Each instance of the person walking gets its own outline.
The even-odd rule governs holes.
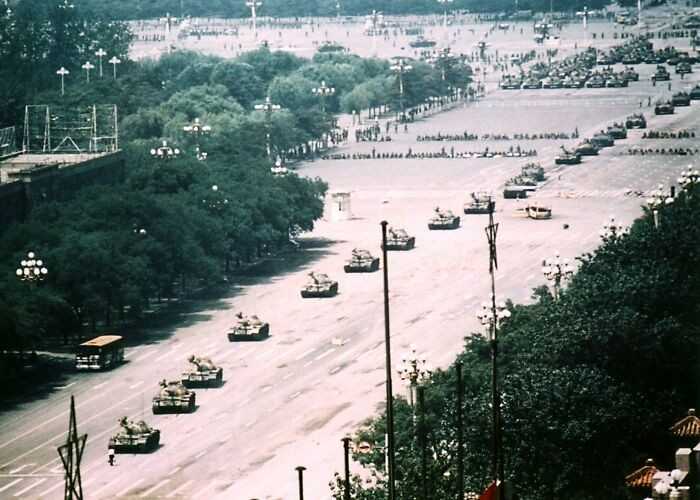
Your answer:
[[[115,452],[113,448],[109,448],[108,453],[108,462],[110,466],[114,466],[115,464]]]

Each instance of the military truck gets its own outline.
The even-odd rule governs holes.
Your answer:
[[[460,224],[460,217],[456,215],[450,210],[443,211],[438,207],[436,207],[433,216],[429,219],[428,226],[429,230],[451,230],[459,228]]]
[[[389,227],[387,233],[387,240],[386,247],[387,251],[401,251],[410,250],[415,247],[415,236],[409,236],[405,230],[401,228],[395,228]]]
[[[312,272],[308,273],[309,279],[300,292],[302,298],[327,298],[335,296],[338,291],[338,282],[330,279],[327,274],[321,273]]]
[[[195,411],[195,403],[196,397],[195,393],[187,388],[180,380],[167,382],[164,378],[159,384],[160,388],[158,393],[152,398],[152,408],[153,414],[176,413],[191,413]]]
[[[122,417],[119,421],[120,429],[116,434],[109,438],[108,449],[112,449],[116,453],[149,453],[157,449],[159,445],[160,435],[160,431],[151,427],[144,421],[135,422],[131,421],[126,417]]]
[[[182,372],[181,381],[184,386],[188,388],[201,387],[220,387],[223,383],[223,367],[218,367],[207,357],[199,357],[192,355],[187,358],[189,365],[187,369]]]
[[[246,316],[241,311],[236,314],[237,321],[235,325],[230,328],[227,335],[229,341],[254,341],[263,340],[269,336],[270,328],[269,323],[261,321],[257,315]]]
[[[351,259],[346,261],[344,268],[345,273],[374,272],[378,270],[380,261],[379,257],[373,257],[369,251],[364,249],[354,248],[351,255]]]
[[[487,214],[493,212],[495,209],[495,201],[490,193],[482,191],[480,192],[472,192],[470,201],[464,204],[463,210],[464,214]]]

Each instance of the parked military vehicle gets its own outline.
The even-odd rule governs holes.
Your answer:
[[[464,214],[487,214],[493,212],[495,209],[495,201],[490,193],[482,191],[480,192],[472,192],[470,201],[464,204],[463,210]]]
[[[689,74],[693,72],[692,66],[689,62],[685,61],[679,63],[676,67],[676,73],[681,75],[685,74]]]
[[[582,156],[589,156],[598,155],[599,149],[592,143],[587,139],[586,139],[575,148],[574,152]]]
[[[700,85],[696,85],[689,93],[691,100],[700,100]]]
[[[599,132],[591,137],[590,141],[593,145],[600,149],[602,148],[614,146],[614,141],[613,137],[603,132]]]
[[[662,101],[657,103],[655,106],[655,115],[665,115],[674,114],[674,106],[673,102],[669,101]]]
[[[522,89],[539,89],[543,86],[542,85],[541,81],[537,78],[533,77],[529,77],[524,80],[521,86]]]
[[[610,88],[620,88],[628,86],[628,80],[621,78],[616,75],[610,75],[605,82],[605,87]]]
[[[563,146],[561,145],[562,153],[555,158],[555,164],[569,165],[580,164],[581,162],[581,155],[577,153],[569,151]]]
[[[635,114],[628,116],[625,122],[625,127],[628,129],[646,129],[647,125],[645,116],[641,113]]]
[[[338,291],[338,282],[330,279],[327,274],[312,272],[308,273],[309,279],[301,291],[302,298],[327,298],[335,296]]]
[[[180,381],[172,381],[168,382],[164,379],[159,383],[160,389],[152,401],[152,410],[154,414],[173,413],[192,413],[195,409],[195,402],[196,396],[194,392],[190,390]]]
[[[254,341],[263,340],[269,336],[270,327],[268,323],[259,319],[257,315],[246,316],[241,312],[236,313],[237,322],[227,333],[229,341]]]
[[[136,422],[130,421],[127,417],[123,417],[119,420],[120,430],[108,440],[108,449],[113,449],[115,453],[148,453],[157,449],[159,445],[160,435],[160,431],[151,427],[143,420]]]
[[[223,368],[215,365],[210,358],[192,355],[188,357],[189,367],[182,372],[181,381],[184,386],[188,388],[201,387],[217,387],[222,385],[223,381]]]
[[[602,75],[596,74],[591,77],[585,84],[586,88],[604,88],[606,84],[606,80],[605,79]]]
[[[627,139],[627,130],[623,124],[619,124],[616,122],[611,126],[607,126],[606,134],[616,140],[621,139]]]
[[[690,106],[691,102],[691,98],[689,93],[681,91],[672,96],[672,105],[681,107]]]
[[[505,75],[501,81],[500,85],[502,89],[513,90],[517,90],[521,88],[522,83],[520,78],[510,75]]]
[[[653,82],[664,81],[668,81],[672,78],[665,66],[658,65],[655,72],[651,77]]]
[[[634,70],[633,68],[628,67],[623,70],[621,74],[621,78],[629,82],[630,81],[639,81],[639,73]]]
[[[407,232],[401,228],[397,229],[388,227],[386,248],[388,251],[395,250],[410,250],[414,248],[415,244],[415,236],[409,236]]]
[[[354,248],[351,255],[351,259],[346,261],[344,268],[345,273],[374,272],[378,270],[380,261],[379,257],[373,257],[369,251],[364,249]]]
[[[442,210],[438,207],[436,207],[433,216],[429,219],[428,226],[429,230],[451,230],[459,228],[460,224],[460,217],[456,215],[450,210]]]
[[[416,39],[409,42],[410,47],[415,48],[426,48],[433,47],[437,44],[435,41],[427,39],[422,36],[418,36]]]

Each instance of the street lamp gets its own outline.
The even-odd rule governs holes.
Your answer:
[[[326,82],[322,80],[321,85],[312,89],[313,94],[319,96],[321,100],[322,113],[324,114],[324,118],[326,113],[325,100],[326,98],[335,94],[335,88],[326,86]]]
[[[101,79],[103,77],[103,73],[102,58],[107,55],[107,54],[108,53],[101,48],[95,52],[95,54],[98,58],[99,64],[99,75]]]
[[[608,221],[604,223],[599,233],[603,240],[610,239],[614,239],[624,234],[625,233],[625,229],[623,225],[615,221],[614,216],[610,216]]]
[[[217,211],[221,211],[228,205],[229,201],[228,199],[219,194],[219,190],[218,185],[212,185],[211,189],[212,193],[212,198],[206,198],[202,200],[203,204],[212,210]]]
[[[560,293],[562,281],[571,278],[574,272],[573,267],[569,262],[569,259],[561,259],[559,253],[555,252],[554,258],[549,260],[545,259],[543,263],[542,271],[545,278],[550,281],[553,281],[553,290],[554,300],[558,300]]]
[[[61,67],[60,69],[56,71],[56,74],[60,76],[61,78],[61,96],[64,96],[65,92],[65,88],[64,81],[66,75],[70,74],[70,71],[65,68],[66,67]]]
[[[446,80],[446,75],[447,69],[453,58],[452,58],[449,47],[445,47],[440,50],[436,60],[439,65],[441,70],[441,78],[444,83]]]
[[[665,192],[663,184],[659,184],[658,188],[652,192],[650,196],[646,201],[648,206],[652,212],[654,224],[654,228],[658,228],[659,222],[659,211],[663,206],[672,204],[674,200],[673,188],[670,194]]]
[[[89,85],[90,82],[90,71],[96,67],[89,61],[86,62],[86,63],[81,66],[81,68],[86,70],[86,80]]]
[[[443,6],[444,10],[444,16],[443,25],[445,33],[445,38],[447,39],[448,38],[447,31],[447,9],[449,4],[453,2],[453,0],[436,0]]]
[[[37,259],[35,252],[29,251],[26,259],[21,260],[20,267],[16,269],[16,276],[23,281],[34,282],[42,281],[48,273],[48,271],[41,259]]]
[[[200,147],[199,138],[200,136],[209,134],[211,131],[211,127],[207,125],[201,123],[199,118],[195,118],[193,122],[184,126],[183,127],[183,131],[195,137],[196,145],[195,149],[198,161],[204,161],[208,156],[206,152],[202,152]]]
[[[700,180],[700,173],[697,169],[693,169],[692,165],[689,165],[686,171],[683,171],[678,179],[678,182],[682,189],[690,191]]]
[[[116,66],[122,62],[120,59],[115,56],[111,57],[108,62],[113,65],[113,77],[115,81],[116,79]]]
[[[416,389],[419,384],[425,381],[429,378],[431,371],[427,363],[426,359],[418,357],[417,351],[415,345],[410,345],[410,354],[402,356],[401,362],[398,368],[398,373],[400,377],[408,386],[408,401],[410,406],[414,407],[416,399]]]
[[[162,145],[157,148],[150,149],[150,153],[152,157],[164,160],[167,160],[175,158],[180,155],[180,150],[177,148],[173,148],[169,146],[166,140],[162,140]]]
[[[404,104],[403,99],[404,95],[403,74],[408,72],[413,69],[411,65],[407,63],[407,58],[401,57],[393,57],[394,63],[390,67],[391,70],[398,74],[399,87],[400,97],[400,105],[402,117],[404,112]]]
[[[258,0],[249,0],[244,4],[251,9],[251,15],[253,23],[253,28],[254,36],[257,40],[257,33],[256,18],[257,20],[256,8],[262,6],[262,1]]]
[[[273,175],[279,177],[287,175],[289,172],[286,166],[284,166],[282,158],[278,155],[275,161],[275,166],[271,167],[271,171]]]
[[[266,132],[266,146],[267,154],[268,158],[271,158],[271,142],[270,137],[271,121],[271,117],[272,113],[281,109],[280,105],[272,103],[269,94],[266,98],[264,103],[255,105],[253,109],[265,112]]]

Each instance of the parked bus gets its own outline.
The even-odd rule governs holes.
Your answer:
[[[124,346],[123,337],[116,335],[103,335],[82,343],[78,347],[75,360],[77,370],[100,370],[110,368],[123,361],[124,357]]]

